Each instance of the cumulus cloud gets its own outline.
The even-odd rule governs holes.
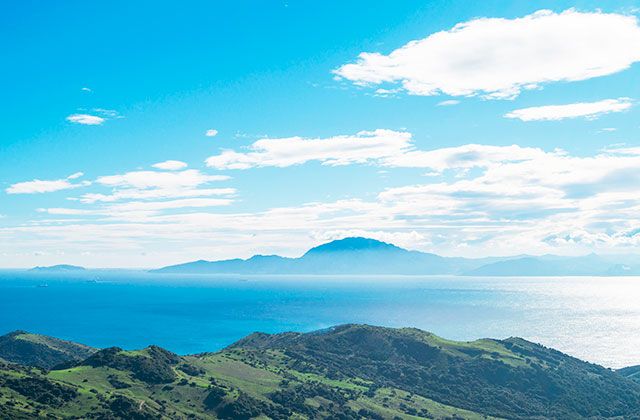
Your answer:
[[[50,180],[43,180],[35,179],[31,181],[20,182],[13,184],[6,188],[5,192],[9,194],[24,194],[45,193],[77,188],[89,185],[90,181],[85,181],[77,183],[69,182],[84,175],[82,172],[77,172],[64,179]]]
[[[334,71],[337,77],[362,85],[398,84],[409,94],[422,95],[481,96],[492,99],[507,99],[517,97],[522,90],[535,89],[547,83],[565,81],[578,81],[612,74],[627,69],[635,62],[640,61],[640,27],[635,16],[597,12],[581,12],[571,9],[560,13],[544,10],[516,19],[480,18],[459,24],[447,31],[436,32],[423,39],[412,41],[388,54],[362,52],[355,63],[345,64]]]
[[[302,164],[311,161],[318,161],[325,165],[337,166],[358,163],[376,162],[410,149],[411,133],[390,130],[378,129],[373,131],[363,131],[353,135],[344,135],[325,138],[307,138],[297,137],[268,139],[262,139],[255,142],[249,147],[250,151],[243,153],[227,150],[206,160],[208,166],[219,169],[244,169],[268,166],[284,167]]]
[[[72,114],[66,118],[69,122],[77,124],[86,125],[102,125],[107,119],[94,115],[86,114]]]
[[[208,137],[214,137],[218,134],[218,130],[214,129],[210,129],[206,131],[205,134]]]
[[[158,169],[175,171],[176,170],[180,170],[185,168],[188,166],[185,162],[174,160],[168,160],[166,161],[157,163],[151,166]]]
[[[533,121],[555,121],[565,119],[582,117],[589,119],[594,119],[604,114],[620,112],[627,110],[632,106],[632,102],[630,98],[620,98],[616,99],[608,99],[595,102],[584,102],[561,105],[552,105],[524,108],[515,110],[505,114],[505,118],[519,119],[526,122]]]

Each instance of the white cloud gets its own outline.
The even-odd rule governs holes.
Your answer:
[[[94,108],[92,111],[97,113],[106,118],[112,119],[116,119],[125,118],[119,114],[118,111],[112,109],[98,108]]]
[[[82,87],[81,90],[85,92],[92,92],[92,89],[91,89],[87,87]]]
[[[37,211],[39,212],[46,213],[54,215],[89,215],[93,213],[89,210],[80,209],[62,208],[38,208]]]
[[[125,117],[120,115],[117,111],[110,109],[99,108],[95,108],[90,111],[84,110],[80,110],[86,112],[91,112],[91,114],[85,113],[78,113],[70,115],[65,119],[70,122],[75,124],[88,125],[100,125],[104,124],[107,120],[112,119],[120,119]]]
[[[81,177],[85,174],[82,172],[76,172],[67,177],[67,179],[76,179]]]
[[[136,171],[113,175],[99,177],[95,182],[103,186],[111,187],[112,191],[108,194],[91,192],[84,194],[76,199],[84,204],[105,203],[128,200],[151,200],[216,196],[233,196],[237,191],[233,188],[202,188],[212,182],[224,181],[231,178],[227,176],[205,174],[197,170],[180,170],[176,169],[171,172],[147,171]],[[179,165],[167,165],[175,168]]]
[[[157,163],[151,166],[158,169],[175,171],[176,170],[180,170],[185,168],[188,166],[185,162],[174,160],[168,160],[166,161]]]
[[[430,150],[418,150],[412,145],[410,133],[399,132],[405,146],[388,148],[391,143],[381,142],[383,153],[363,153],[357,141],[319,146],[313,142],[327,139],[301,139],[292,152],[318,161],[373,162],[387,168],[394,167],[425,168],[443,176],[419,177],[416,184],[380,189],[365,197],[244,211],[227,208],[235,202],[235,188],[210,188],[219,177],[192,170],[170,172],[138,171],[98,178],[97,187],[111,189],[109,193],[92,192],[78,197],[77,208],[52,207],[40,209],[43,213],[60,216],[52,219],[40,217],[18,226],[0,226],[0,252],[18,249],[83,249],[109,261],[107,255],[119,255],[118,264],[142,264],[142,259],[130,257],[142,251],[156,256],[143,261],[150,266],[200,258],[223,258],[275,252],[286,255],[298,255],[311,244],[347,236],[369,236],[415,249],[449,255],[480,256],[494,254],[543,253],[636,252],[640,245],[640,147],[611,146],[591,156],[576,156],[561,150],[545,150],[517,145],[501,146],[473,144]],[[267,147],[269,155],[252,162],[289,165],[286,150]],[[357,139],[356,135],[329,138]],[[345,143],[350,154],[343,155]]]
[[[24,194],[45,193],[77,188],[89,185],[91,182],[85,181],[76,184],[69,181],[83,176],[83,172],[76,172],[65,179],[49,180],[42,180],[36,179],[29,181],[21,182],[13,184],[4,190],[9,194]]]
[[[188,198],[184,199],[161,201],[133,201],[107,205],[93,209],[62,208],[58,207],[50,208],[40,208],[36,211],[47,213],[52,215],[71,216],[107,216],[113,220],[137,220],[146,218],[155,215],[164,210],[172,210],[188,208],[201,208],[227,206],[233,203],[233,199],[229,198]]]
[[[453,96],[469,96],[478,95],[493,99],[515,98],[522,90],[535,89],[546,83],[564,81],[578,81],[611,74],[627,69],[635,62],[640,61],[640,28],[634,16],[599,12],[585,13],[570,9],[561,13],[543,10],[518,19],[480,18],[459,24],[450,30],[432,34],[423,39],[412,41],[386,55],[378,53],[361,53],[355,63],[343,65],[334,71],[337,76],[360,85],[400,84],[405,91],[414,95],[428,95],[447,94]]]
[[[179,187],[177,188],[164,188],[142,189],[129,188],[117,190],[110,194],[91,193],[83,194],[79,199],[82,203],[89,204],[100,202],[112,202],[129,199],[140,200],[148,200],[174,198],[212,196],[223,196],[236,194],[236,189],[232,188],[187,188]]]
[[[438,173],[452,169],[467,169],[479,167],[488,167],[497,163],[528,161],[547,155],[544,151],[538,148],[524,147],[518,145],[500,146],[473,144],[459,146],[426,151],[418,150],[411,150],[391,156],[383,162],[384,165],[394,167],[423,168],[430,169]]]
[[[85,114],[72,114],[66,118],[69,122],[77,124],[86,125],[102,125],[106,121],[105,118],[93,115]]]
[[[187,198],[189,199],[172,200],[168,201],[146,202],[131,202],[113,205],[108,209],[113,212],[148,211],[157,211],[161,210],[174,209],[200,207],[226,206],[231,204],[234,201],[230,199],[206,198]]]
[[[450,106],[457,105],[461,102],[458,100],[446,100],[438,103],[437,106]]]
[[[98,178],[96,182],[106,186],[135,188],[139,189],[154,188],[176,188],[195,187],[213,181],[223,181],[231,178],[227,176],[217,175],[208,175],[196,170],[192,169],[183,171],[169,172],[143,171],[135,171],[117,175],[103,176]]]
[[[255,142],[249,147],[249,152],[243,153],[227,150],[206,160],[208,166],[219,169],[246,169],[254,167],[272,166],[283,167],[302,164],[311,161],[318,161],[325,165],[337,166],[358,163],[373,163],[410,149],[411,133],[390,130],[378,129],[373,131],[363,131],[356,134],[313,139],[298,137],[268,139],[262,139]]]
[[[617,99],[608,99],[595,102],[585,102],[560,105],[551,105],[518,109],[505,114],[505,118],[519,119],[526,122],[533,121],[553,121],[565,119],[582,117],[589,119],[594,119],[604,114],[620,112],[627,110],[632,106],[632,102],[630,98],[619,98]]]
[[[218,134],[218,130],[214,129],[210,129],[206,131],[205,134],[208,137],[214,137]]]
[[[320,139],[310,139],[298,137],[258,140],[249,147],[250,151],[243,153],[227,150],[206,160],[207,165],[219,169],[245,169],[270,166],[283,167],[302,164],[312,161],[320,161],[323,165],[372,164],[389,167],[424,168],[439,172],[449,169],[467,169],[475,167],[485,167],[494,162],[501,161],[519,161],[545,155],[541,149],[517,146],[496,146],[471,144],[457,147],[445,148],[429,151],[417,150],[412,142],[412,135],[407,132],[378,129],[373,131],[365,131],[352,135],[343,135]]]

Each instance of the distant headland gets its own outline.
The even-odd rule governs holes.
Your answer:
[[[59,272],[74,272],[83,271],[87,270],[84,267],[72,265],[64,264],[58,264],[60,265],[46,266],[36,266],[28,271],[35,272],[41,272],[45,273],[52,272],[52,273]]]
[[[604,257],[593,254],[584,256],[572,257],[550,255],[538,256],[522,255],[518,256],[477,258],[445,257],[434,254],[404,249],[395,245],[369,238],[357,237],[350,237],[329,242],[310,249],[299,258],[291,258],[274,255],[256,255],[246,259],[233,259],[213,261],[201,260],[150,270],[154,273],[204,274],[291,274],[324,275],[453,275],[480,276],[607,276],[640,275],[640,259],[617,257]]]

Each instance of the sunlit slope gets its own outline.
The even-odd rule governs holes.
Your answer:
[[[134,352],[115,348],[104,349],[67,368],[47,372],[28,367],[3,364],[0,370],[0,417],[16,418],[33,416],[36,412],[56,417],[141,418],[309,418],[470,418],[627,418],[640,415],[640,385],[613,371],[575,359],[556,351],[519,339],[453,342],[416,329],[394,329],[357,325],[346,325],[312,333],[253,334],[220,352],[180,357],[154,345]]]
[[[60,364],[70,362],[77,362],[85,359],[96,350],[88,346],[68,341],[42,335],[33,334],[23,331],[16,331],[0,337],[0,359],[10,362],[26,365],[39,367],[50,369]]]

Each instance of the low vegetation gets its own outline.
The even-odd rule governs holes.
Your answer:
[[[35,418],[168,419],[209,418],[232,419],[268,418],[277,419],[375,419],[600,418],[637,418],[640,414],[640,384],[617,372],[573,358],[556,351],[519,339],[453,342],[416,329],[392,329],[358,325],[347,325],[307,334],[288,333],[273,335],[256,333],[219,352],[182,357],[153,345],[138,352],[112,348],[97,351],[82,361],[69,361],[64,367],[51,370],[9,363],[0,363],[0,418]],[[631,377],[635,371],[621,371]]]

